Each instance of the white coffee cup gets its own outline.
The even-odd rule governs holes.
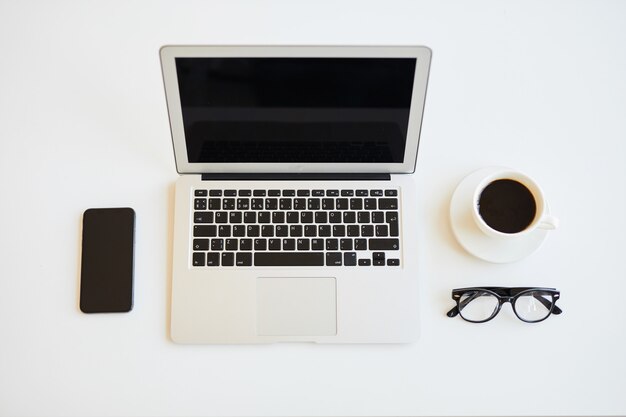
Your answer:
[[[518,171],[506,167],[492,172],[481,180],[474,190],[472,202],[472,216],[479,229],[488,236],[500,239],[513,239],[530,234],[537,229],[544,229],[548,230],[557,228],[559,223],[557,218],[548,214],[547,206],[543,191],[535,181],[528,176]],[[532,201],[534,201],[535,212],[532,213]],[[481,215],[481,202],[483,206]]]

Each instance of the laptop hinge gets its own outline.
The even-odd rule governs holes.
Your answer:
[[[201,180],[289,180],[305,180],[309,181],[316,180],[359,180],[370,181],[374,180],[381,181],[388,181],[392,178],[389,173],[204,173]]]

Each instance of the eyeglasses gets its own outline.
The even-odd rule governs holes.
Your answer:
[[[516,316],[524,322],[533,323],[543,321],[551,314],[561,314],[562,310],[555,305],[561,293],[553,288],[538,288],[530,287],[518,288],[496,287],[473,287],[452,290],[452,299],[456,301],[457,305],[447,313],[447,317],[454,317],[459,314],[464,320],[475,323],[482,323],[490,320],[496,316],[504,303],[510,302]]]

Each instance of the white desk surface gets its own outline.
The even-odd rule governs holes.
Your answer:
[[[626,2],[569,2],[287,2],[124,2],[0,2],[0,416],[41,415],[565,415],[626,415],[626,23]],[[421,339],[409,345],[339,345],[283,344],[264,346],[179,346],[168,339],[173,193],[175,170],[158,56],[162,44],[425,44],[434,50],[416,177],[422,204],[414,209],[419,218]],[[515,167],[530,174],[542,185],[561,226],[533,256],[514,264],[494,265],[472,258],[456,242],[449,227],[448,207],[453,188],[470,171],[493,164]],[[137,212],[135,306],[129,315],[84,315],[78,309],[80,222],[83,209],[101,206],[133,206]],[[489,324],[475,325],[446,317],[452,288],[471,285],[553,286],[561,290],[563,314],[533,326],[518,321],[508,306]]]

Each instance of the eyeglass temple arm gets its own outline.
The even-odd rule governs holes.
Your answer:
[[[548,309],[550,309],[552,302],[551,300],[548,300],[539,295],[534,294],[533,296],[539,301]],[[553,314],[557,315],[562,313],[562,311],[555,303],[552,308],[552,314]]]
[[[456,306],[455,306],[445,314],[449,317],[454,317],[458,315],[459,313],[458,307]]]

